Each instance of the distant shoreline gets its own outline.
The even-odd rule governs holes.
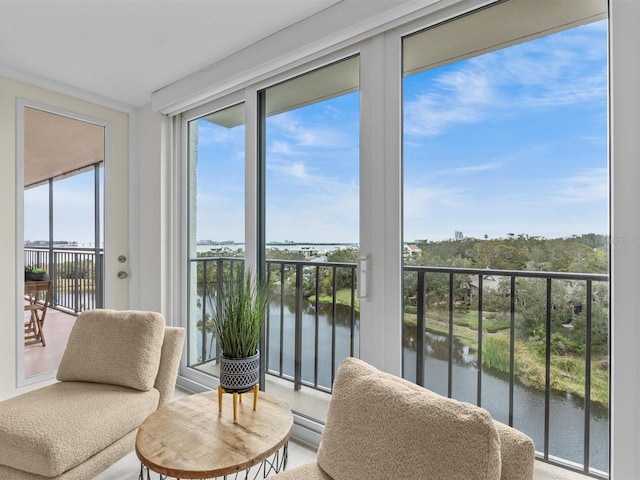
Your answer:
[[[312,246],[325,246],[329,245],[346,246],[359,246],[359,242],[286,242],[267,242],[265,246],[303,246],[307,245]],[[220,242],[212,241],[198,241],[196,246],[243,246],[246,244],[243,242],[225,241]]]

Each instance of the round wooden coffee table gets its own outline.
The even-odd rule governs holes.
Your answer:
[[[253,410],[253,398],[247,398],[238,406],[237,421],[233,420],[233,403],[230,398],[223,402],[223,410],[219,413],[217,392],[207,392],[189,396],[160,408],[146,419],[138,429],[135,448],[138,457],[145,468],[159,474],[180,479],[200,479],[222,477],[247,470],[262,462],[261,468],[275,473],[286,467],[287,453],[287,443],[293,428],[293,417],[289,407],[284,401],[260,391],[256,410]],[[140,477],[143,478],[142,466]]]

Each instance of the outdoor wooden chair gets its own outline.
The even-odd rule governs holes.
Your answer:
[[[25,328],[24,332],[25,346],[39,344],[46,345],[43,329],[44,322],[48,306],[50,302],[51,281],[25,281],[25,297],[26,303],[24,309],[30,312],[28,319],[25,319]]]

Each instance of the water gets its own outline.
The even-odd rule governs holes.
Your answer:
[[[584,436],[584,400],[566,392],[554,391],[550,394],[549,435],[549,454],[583,465],[584,460],[583,454]],[[533,440],[537,451],[542,452],[544,447],[545,398],[543,391],[527,386],[516,380],[514,387],[514,413],[513,426],[530,436]],[[447,396],[448,374],[448,336],[427,333],[425,340],[425,388]],[[474,355],[469,354],[468,347],[454,340],[454,355],[452,381],[452,397],[476,405],[478,370]],[[481,404],[497,420],[508,424],[509,404],[509,376],[499,371],[483,369],[481,380]],[[590,428],[590,466],[608,473],[609,445],[608,409],[592,401]],[[404,347],[404,369],[406,378],[416,380],[416,347],[407,340]]]
[[[270,249],[286,250],[294,252],[307,252],[312,251],[322,256],[333,251],[348,248],[358,248],[358,244],[354,243],[319,244],[303,243],[293,243],[289,244],[281,243],[268,243],[265,248]],[[198,244],[195,252],[200,253],[208,252],[212,250],[217,254],[240,251],[244,253],[245,243],[230,243],[228,244],[216,244],[208,245]]]
[[[336,305],[335,340],[335,361],[332,366],[331,357],[333,328],[332,315],[332,305],[320,304],[317,326],[315,318],[315,305],[305,300],[302,315],[302,378],[304,382],[330,390],[335,374],[335,370],[343,359],[351,355],[351,313],[350,308],[343,305]],[[295,330],[294,305],[283,304],[284,321],[281,323],[281,309],[279,305],[271,305],[268,329],[269,348],[268,367],[271,371],[280,371],[280,351],[282,350],[282,374],[294,378]],[[354,311],[354,356],[359,356],[359,314]],[[317,380],[315,376],[316,335],[318,339],[317,346]],[[281,337],[282,339],[282,349],[280,349]]]

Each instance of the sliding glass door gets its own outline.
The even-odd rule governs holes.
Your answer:
[[[581,466],[584,473],[607,473],[609,458],[609,382],[608,369],[609,289],[607,23],[602,6],[567,0],[560,9],[524,14],[522,8],[537,8],[518,2],[507,2],[404,38],[403,129],[404,343],[404,376],[441,394],[488,408],[493,417],[529,434],[544,457],[557,457]],[[451,38],[460,39],[442,49],[431,47]],[[485,29],[508,17],[504,28]],[[568,28],[560,16],[570,15],[574,23]]]
[[[359,179],[360,161],[359,138],[360,106],[359,83],[359,57],[352,57],[272,86],[259,93],[264,103],[264,207],[265,269],[272,286],[271,305],[266,327],[266,353],[267,389],[286,399],[295,411],[312,418],[324,420],[334,375],[340,361],[348,356],[359,356],[359,303],[355,293],[355,264],[359,255]]]
[[[215,385],[217,346],[208,323],[213,308],[208,299],[210,283],[226,272],[250,267],[269,279],[271,303],[262,341],[263,388],[287,400],[301,423],[324,421],[335,372],[343,357],[352,355],[439,393],[486,407],[498,419],[528,432],[541,447],[545,461],[559,456],[590,473],[606,471],[608,456],[608,192],[606,2],[546,2],[543,10],[530,1],[508,0],[451,19],[449,8],[380,33],[327,56],[239,87],[230,101],[225,96],[182,116],[189,161],[189,365],[206,385]],[[563,433],[563,418],[580,418],[580,427],[569,440]],[[564,409],[579,397],[580,415],[563,417]],[[526,403],[532,388],[538,390],[534,403]],[[571,444],[572,451],[558,449],[560,444]]]

